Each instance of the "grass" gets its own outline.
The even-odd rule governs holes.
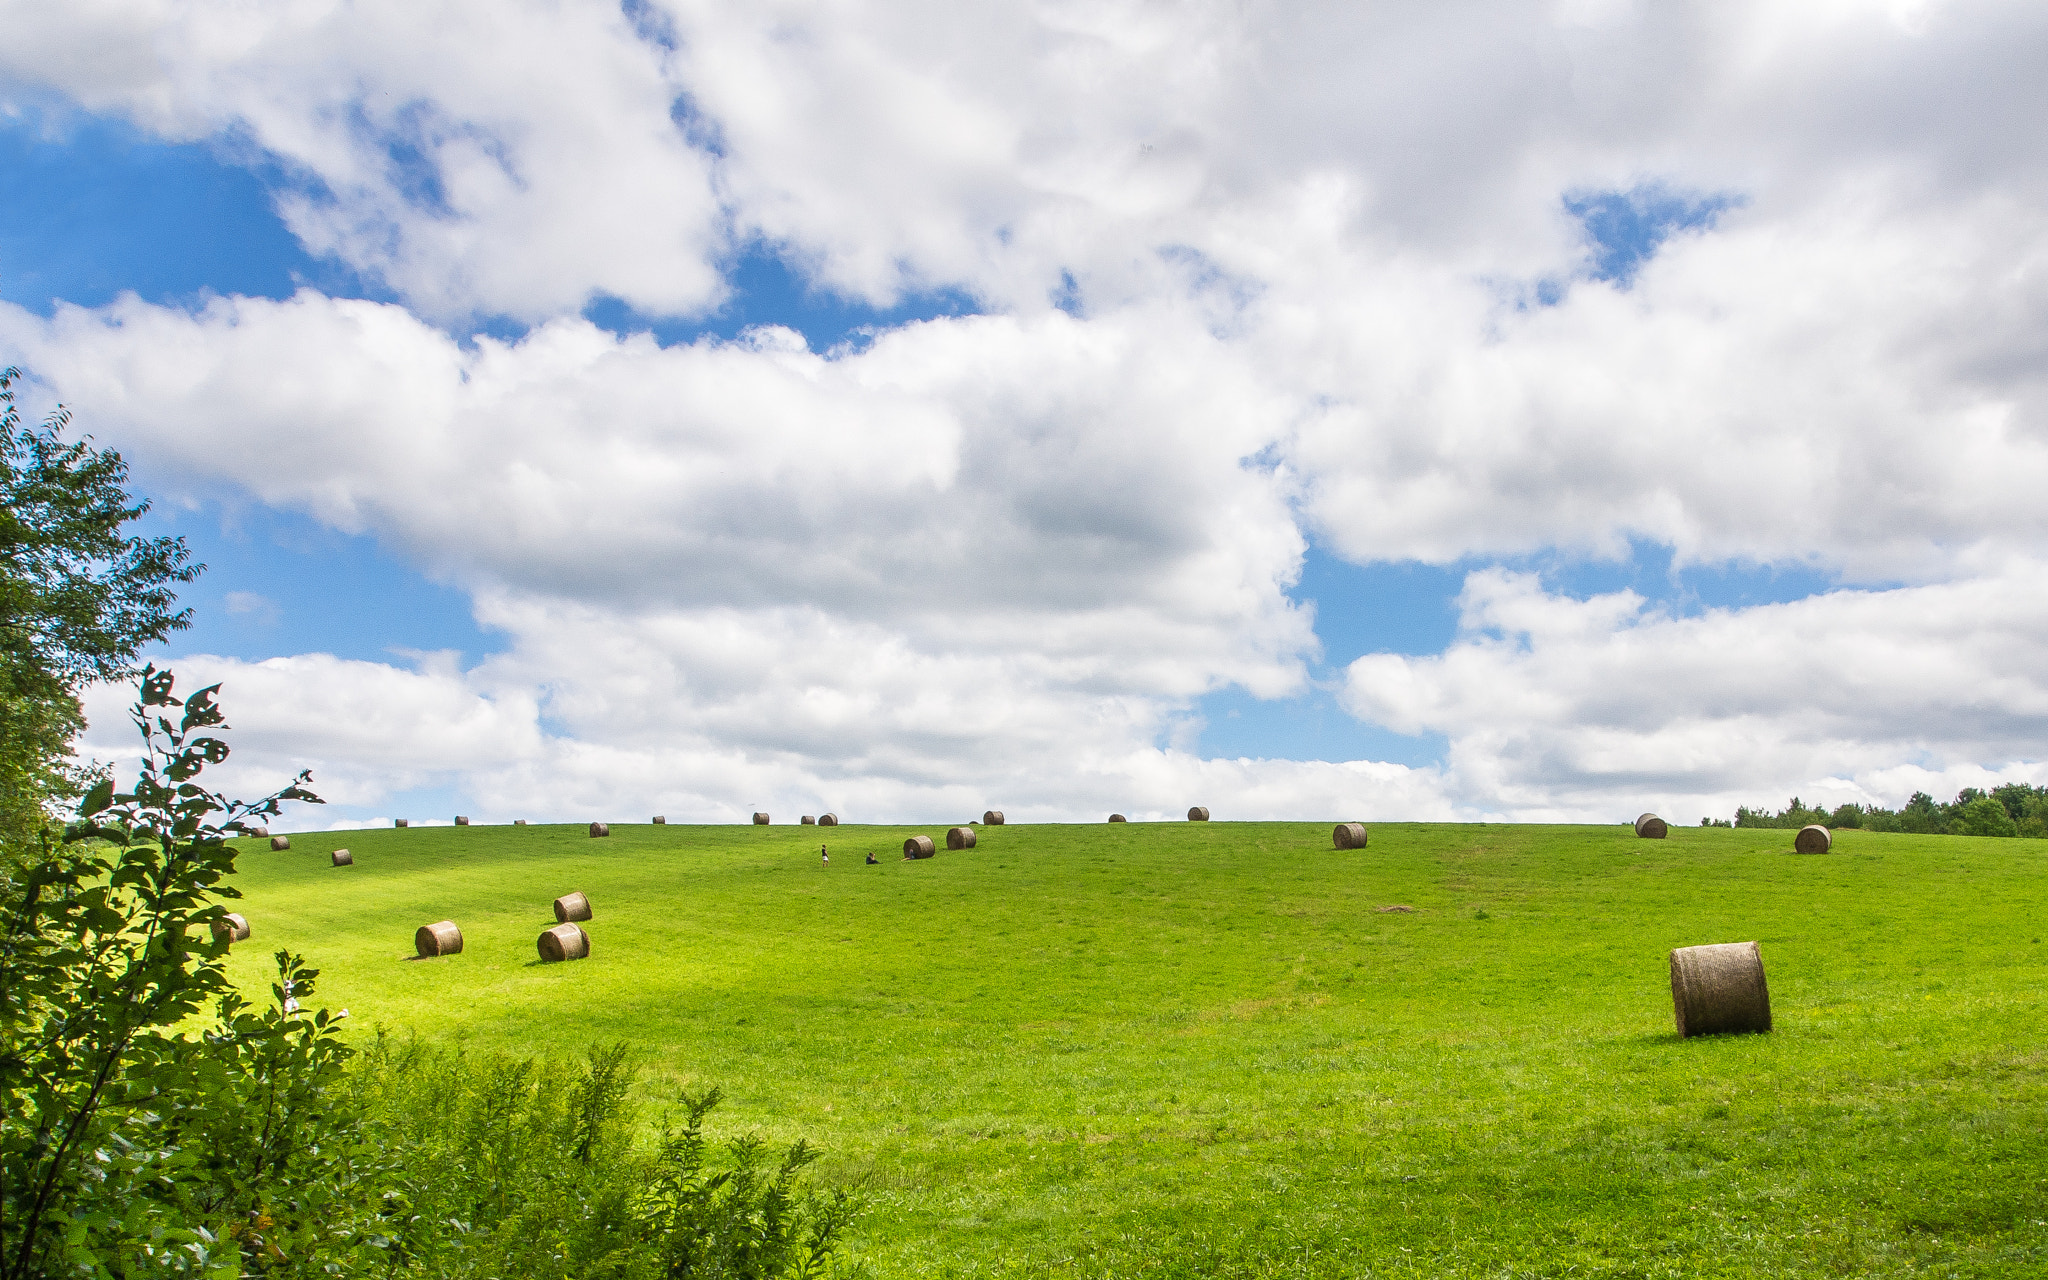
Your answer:
[[[1793,856],[1788,831],[1675,829],[1668,841],[1637,841],[1627,827],[1377,824],[1366,851],[1333,851],[1328,826],[1284,823],[987,827],[977,849],[904,863],[901,828],[615,826],[608,841],[569,827],[453,828],[295,835],[291,852],[250,849],[238,877],[256,937],[237,950],[237,975],[260,984],[275,946],[304,951],[323,969],[322,1002],[351,1008],[359,1034],[378,1024],[507,1052],[579,1053],[591,1043],[630,1040],[656,1090],[722,1083],[725,1127],[823,1144],[823,1177],[865,1184],[875,1207],[854,1242],[877,1276],[1671,1277],[2048,1275],[2048,919],[2048,842],[1839,832],[1831,856]],[[1675,945],[1760,940],[1777,1024],[1772,1035],[1679,1040],[1673,1032],[1665,953]],[[534,956],[552,898],[574,888],[593,900],[590,960],[543,967]],[[462,925],[464,955],[410,963],[414,928],[446,916]],[[328,866],[337,845],[354,850],[356,867]]]

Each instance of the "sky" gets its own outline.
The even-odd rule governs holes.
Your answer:
[[[1899,805],[1911,794],[2048,777],[2048,26],[2039,4],[1978,2],[1011,3],[528,2],[0,0],[0,361],[22,367],[30,413],[68,406],[77,428],[127,457],[149,532],[181,535],[209,569],[184,595],[193,623],[150,654],[190,687],[218,681],[236,733],[223,785],[258,795],[305,767],[328,802],[280,828],[453,820],[721,822],[832,811],[851,821],[1175,819],[1197,803],[1221,819],[1692,821],[1786,801]],[[85,754],[117,763],[133,753],[122,687],[91,690]]]

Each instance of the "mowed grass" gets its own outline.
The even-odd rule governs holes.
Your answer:
[[[988,827],[978,849],[901,862],[902,838],[938,828],[617,826],[601,841],[577,827],[443,828],[294,835],[290,852],[246,851],[238,881],[256,935],[235,954],[237,976],[258,987],[277,946],[305,952],[323,969],[321,1003],[351,1008],[356,1035],[382,1025],[489,1051],[574,1055],[593,1043],[631,1041],[657,1096],[717,1082],[728,1091],[720,1130],[807,1138],[828,1150],[821,1177],[865,1186],[872,1206],[853,1243],[876,1276],[2048,1276],[2048,842],[1839,832],[1830,856],[1792,855],[1789,832],[1683,829],[1649,842],[1620,827],[1376,824],[1368,850],[1335,852],[1328,824],[1219,823]],[[1680,1040],[1673,1033],[1666,953],[1676,945],[1760,940],[1777,1024],[1771,1035]],[[594,903],[589,961],[540,966],[534,947],[555,896],[575,888]],[[412,962],[413,929],[448,916],[463,927],[464,955]],[[326,853],[345,844],[358,865],[335,870]]]

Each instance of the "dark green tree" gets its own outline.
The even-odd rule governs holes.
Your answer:
[[[20,857],[45,819],[46,803],[75,789],[64,764],[82,720],[77,694],[86,682],[131,676],[140,649],[188,625],[190,610],[178,610],[173,587],[201,573],[181,538],[128,536],[123,530],[149,508],[126,492],[128,468],[118,452],[64,437],[70,418],[61,407],[37,428],[23,427],[15,395],[19,369],[0,370],[0,850]]]

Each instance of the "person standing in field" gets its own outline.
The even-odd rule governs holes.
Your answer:
[[[825,845],[821,845],[821,867],[829,867],[829,854]]]

